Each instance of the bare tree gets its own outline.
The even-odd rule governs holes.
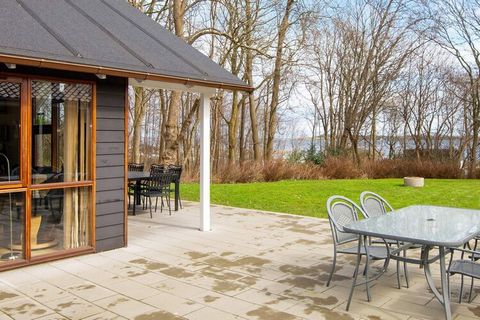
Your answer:
[[[469,151],[469,176],[473,177],[477,168],[480,127],[480,14],[479,10],[480,4],[480,0],[433,0],[424,3],[424,8],[428,9],[428,18],[430,23],[431,37],[435,42],[454,56],[463,70],[463,74],[467,81],[465,81],[468,86],[468,94],[464,103],[468,106],[468,112],[470,120],[468,125],[471,139]]]

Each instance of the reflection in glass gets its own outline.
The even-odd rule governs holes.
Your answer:
[[[20,125],[21,103],[20,99],[21,85],[18,83],[6,82],[0,81],[0,183],[10,181],[16,181],[20,180],[20,172],[19,168],[20,162]]]
[[[91,85],[83,84],[42,81],[32,81],[32,105],[33,109],[32,118],[33,125],[32,129],[32,183],[37,184],[44,183],[71,182],[88,180],[90,176],[89,170],[90,158],[90,133],[91,115],[90,110],[92,91]]]
[[[4,193],[0,195],[0,265],[8,261],[10,261],[23,258],[23,245],[24,225],[23,221],[24,213],[24,193]]]
[[[32,256],[55,252],[60,250],[77,248],[90,246],[90,205],[90,187],[82,187],[80,188],[52,189],[48,190],[37,190],[32,193],[31,241]]]

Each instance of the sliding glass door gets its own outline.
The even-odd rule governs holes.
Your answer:
[[[91,118],[92,86],[88,84],[56,82],[40,80],[32,80],[32,148],[31,177],[32,189],[31,242],[32,256],[36,256],[57,251],[86,247],[90,246],[91,174]]]
[[[23,170],[21,170],[23,156],[22,147],[22,111],[26,111],[22,105],[23,88],[21,79],[11,79],[7,80],[0,80],[0,267],[5,264],[19,260],[25,259],[24,242],[25,226],[24,222],[25,216],[25,190],[22,183],[23,175]]]
[[[64,81],[56,81],[37,79],[24,79],[17,81],[0,81],[0,270],[4,263],[23,260],[27,263],[32,260],[58,256],[73,250],[92,249],[93,236],[92,232],[94,173],[93,168],[94,146],[93,135],[94,125],[93,84]]]

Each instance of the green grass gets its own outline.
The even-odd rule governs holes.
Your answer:
[[[343,195],[357,202],[362,191],[368,190],[378,193],[388,200],[395,209],[415,204],[435,205],[457,207],[480,209],[480,180],[426,179],[424,188],[403,187],[403,179],[380,179],[376,180],[364,179],[348,180],[282,181],[278,182],[237,184],[215,184],[211,186],[211,200],[213,204],[217,204],[245,208],[320,217],[327,217],[325,206],[326,200],[332,195]],[[182,184],[182,199],[198,201],[199,197],[199,184]]]

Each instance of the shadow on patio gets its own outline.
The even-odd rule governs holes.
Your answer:
[[[422,271],[414,266],[410,267],[411,287],[396,289],[395,265],[391,265],[388,273],[372,285],[372,301],[368,304],[363,287],[357,288],[349,314],[344,311],[354,266],[354,258],[341,256],[333,283],[328,289],[325,285],[331,265],[332,247],[330,229],[327,220],[216,206],[212,207],[213,232],[198,232],[199,210],[196,203],[185,203],[185,209],[171,214],[156,212],[152,221],[147,213],[129,218],[129,247],[93,255],[78,257],[1,273],[0,287],[0,319],[124,319],[276,319],[441,319],[443,315],[442,307],[428,290]],[[480,316],[480,300],[476,297],[472,304],[452,304],[455,319],[473,319]],[[452,301],[458,294],[458,283],[452,283]]]

